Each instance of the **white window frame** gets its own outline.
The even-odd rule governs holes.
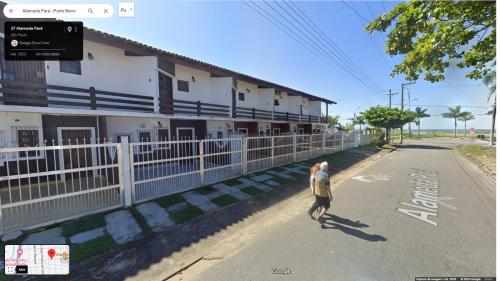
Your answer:
[[[169,142],[171,139],[171,132],[170,128],[166,127],[155,127],[154,130],[154,134],[155,141],[160,142],[164,141],[160,139],[159,140],[159,135],[158,131],[161,130],[167,130],[167,142]],[[157,144],[156,147],[158,149],[170,149],[170,145],[168,144],[167,145]]]
[[[143,143],[143,142],[140,138],[140,133],[146,133],[146,132],[150,134],[150,137],[149,142],[153,142],[153,136],[154,138],[153,132],[152,130],[144,129],[139,129],[141,130],[136,130],[136,133],[137,143]],[[144,154],[153,152],[153,146],[154,145],[150,144],[149,145],[150,149],[142,151],[141,150],[141,146],[147,146],[148,144],[140,144],[136,146],[137,149],[135,150],[138,150],[133,153],[138,154]]]
[[[300,135],[304,135],[305,133],[305,129],[301,127],[302,128],[298,128],[299,134]]]
[[[239,133],[245,133],[243,134],[248,135],[248,128],[238,128],[237,131]]]
[[[17,132],[20,130],[37,130],[38,132],[38,147],[42,147],[43,145],[43,141],[42,128],[39,126],[11,126],[11,140],[14,148],[15,147],[19,147],[19,142],[17,138]],[[35,156],[28,156],[28,153],[26,153],[26,156],[19,156],[19,159],[44,159],[45,155],[44,150],[39,150],[39,155]],[[17,158],[16,153],[12,153],[12,159],[13,159]]]
[[[274,128],[272,129],[272,133],[273,137],[275,135],[280,135],[281,133],[281,132],[280,128]],[[275,133],[277,130],[278,134]]]
[[[129,143],[133,141],[133,133],[127,132],[117,132],[113,134],[114,138],[118,144],[119,140],[118,142],[118,136],[128,136],[128,139]]]
[[[179,143],[181,141],[183,141],[179,139],[179,131],[182,130],[191,130],[192,134],[192,139],[190,140],[195,140],[195,127],[177,127],[176,130],[177,142],[176,147],[177,145],[177,152],[181,151],[180,150]],[[196,143],[194,142],[193,141],[192,146],[193,152],[196,151],[196,146],[195,148]]]
[[[85,143],[88,144],[94,144],[95,136],[95,127],[57,127],[57,134],[58,140],[64,141],[62,139],[62,131],[65,130],[90,130],[91,132],[91,138],[90,143]],[[59,166],[60,170],[64,170],[64,155],[63,150],[60,150],[59,157]],[[97,158],[96,147],[92,148],[92,163],[95,168],[97,165]],[[82,144],[84,143],[78,143],[80,144],[78,145]],[[77,144],[73,144],[71,145],[75,145]]]

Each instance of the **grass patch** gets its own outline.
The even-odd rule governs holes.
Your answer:
[[[210,201],[212,201],[219,206],[222,207],[226,206],[239,201],[238,199],[230,195],[226,194],[219,197],[215,198]]]
[[[305,178],[309,178],[309,175],[306,175],[295,172],[288,171],[288,174],[293,177],[297,179]]]
[[[222,182],[225,184],[229,186],[236,186],[241,184],[241,182],[236,178],[232,179]]]
[[[63,230],[63,235],[67,237],[86,231],[95,229],[101,227],[105,226],[106,223],[104,218],[104,214],[96,214],[82,217],[78,219],[70,221],[66,223],[62,224]]]
[[[180,210],[176,212],[170,213],[170,216],[172,219],[176,224],[180,224],[184,222],[192,219],[203,214],[203,210],[200,209],[192,205],[187,205],[189,206],[184,209]]]
[[[246,193],[247,194],[251,195],[251,196],[259,194],[263,192],[264,191],[260,189],[252,186],[244,188],[242,188],[241,191]]]
[[[70,258],[72,263],[76,263],[83,260],[88,258],[108,251],[117,246],[117,245],[113,240],[110,235],[107,234],[105,235],[90,241],[80,244],[75,244],[71,245],[70,249],[71,253],[70,254]]]
[[[149,225],[147,223],[145,219],[135,207],[131,207],[127,208],[131,213],[134,218],[138,223],[146,236],[151,235],[153,232]]]
[[[475,163],[481,167],[484,167],[490,173],[495,173],[496,169],[496,151],[495,147],[491,147],[476,145],[461,145],[457,148],[462,154],[469,158]]]
[[[197,188],[195,191],[200,194],[205,195],[216,191],[216,189],[211,186],[202,186],[204,187]]]
[[[160,206],[164,208],[168,208],[170,206],[180,203],[185,202],[185,201],[184,197],[180,194],[174,194],[168,196],[155,199],[155,202],[159,204]]]

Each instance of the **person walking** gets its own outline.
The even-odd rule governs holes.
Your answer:
[[[317,172],[320,171],[320,163],[317,163],[310,168],[310,187],[311,193],[314,197],[315,193],[315,177]],[[314,211],[318,211],[319,214],[319,208],[318,208],[316,200],[315,199],[312,205],[307,212],[311,219],[315,220],[316,219],[313,215]]]
[[[332,201],[332,196],[328,172],[328,163],[323,161],[320,165],[320,171],[317,172],[314,178],[314,193],[316,198],[316,202],[315,202],[319,209],[319,214],[317,220],[321,225],[323,229],[325,220],[324,220],[323,216],[330,207],[330,201]]]

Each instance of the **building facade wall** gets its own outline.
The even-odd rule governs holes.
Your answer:
[[[45,68],[47,84],[51,84],[82,88],[94,87],[98,90],[102,90],[156,97],[158,96],[157,56],[124,56],[124,50],[85,40],[84,41],[84,56],[81,62],[81,75],[61,72],[60,69],[59,61],[45,61]],[[89,60],[89,53],[93,58]]]

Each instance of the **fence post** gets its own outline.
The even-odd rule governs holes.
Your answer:
[[[312,158],[313,156],[313,137],[312,132],[309,136],[309,151],[310,157],[308,158]]]
[[[205,141],[201,140],[199,142],[199,154],[200,160],[199,158],[200,174],[200,181],[202,185],[205,183],[205,177],[204,158],[204,142]]]
[[[345,150],[344,149],[344,134],[345,133],[341,132],[341,151]]]
[[[246,137],[242,137],[241,140],[242,138],[241,152],[242,150],[242,161],[241,165],[242,171],[242,175],[246,175],[247,173],[247,141]]]
[[[271,155],[272,163],[272,167],[274,167],[274,161],[275,163],[274,158],[274,138],[276,137],[272,136],[271,137]]]
[[[293,162],[297,162],[297,144],[296,146],[297,142],[296,133],[294,133],[293,136]]]
[[[326,136],[325,132],[320,133],[322,134],[321,154],[325,154],[326,146]]]
[[[133,172],[130,159],[132,153],[133,158],[133,152],[129,153],[129,143],[128,136],[123,136],[121,139],[121,144],[117,145],[118,163],[120,184],[122,195],[123,202],[121,203],[126,207],[132,206],[132,198],[135,202],[135,196],[131,195],[135,187],[132,187],[131,176]]]

